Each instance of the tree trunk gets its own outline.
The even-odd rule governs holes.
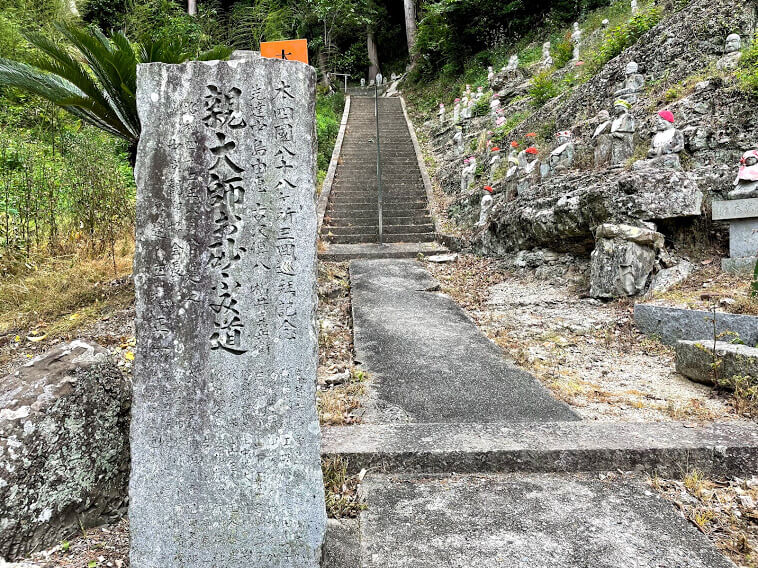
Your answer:
[[[197,0],[188,0],[188,14],[194,17],[197,13]]]
[[[376,76],[380,71],[378,53],[377,47],[373,30],[369,30],[367,33],[367,47],[370,64],[369,69],[369,81],[375,80]]]
[[[413,62],[414,58],[414,49],[416,38],[417,29],[415,0],[404,0],[404,4],[405,22],[407,42],[409,57]]]
[[[330,79],[328,73],[328,62],[326,52],[323,48],[318,53],[318,57],[319,67],[322,74],[321,81],[324,86],[328,87],[330,84]]]

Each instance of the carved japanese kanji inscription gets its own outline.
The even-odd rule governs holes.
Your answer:
[[[135,363],[130,494],[131,564],[134,568],[317,567],[325,524],[324,499],[319,458],[320,436],[315,404],[316,341],[315,324],[315,78],[313,68],[298,62],[258,59],[249,61],[144,65],[139,67],[137,99],[142,128],[136,172],[138,186],[137,245],[134,270],[137,301],[137,358]]]

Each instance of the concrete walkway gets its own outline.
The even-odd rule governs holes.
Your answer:
[[[578,419],[568,406],[558,401],[532,376],[508,361],[500,348],[487,339],[452,299],[435,291],[440,286],[418,262],[403,260],[360,260],[350,264],[356,358],[370,375],[373,394],[364,422],[552,422]]]
[[[716,551],[707,538],[678,514],[673,507],[638,480],[610,481],[605,482],[583,476],[555,475],[495,475],[422,477],[408,476],[368,476],[362,485],[368,505],[360,520],[360,554],[364,568],[735,568],[734,564]]]

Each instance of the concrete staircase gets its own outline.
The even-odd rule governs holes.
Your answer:
[[[378,243],[378,188],[376,166],[376,136],[375,101],[373,97],[351,97],[348,121],[321,234],[327,242],[334,244]],[[430,216],[426,192],[413,143],[404,115],[400,99],[395,98],[379,98],[383,202],[383,243],[432,243],[436,237],[433,221]]]

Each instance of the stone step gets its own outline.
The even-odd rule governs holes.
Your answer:
[[[326,234],[336,235],[367,234],[378,235],[378,225],[359,225],[339,227],[338,226],[328,225],[323,229]],[[434,226],[430,224],[409,225],[383,224],[383,233],[389,235],[423,233],[434,233]]]
[[[319,254],[319,258],[326,261],[342,262],[357,259],[415,258],[420,254],[428,256],[447,252],[446,248],[435,242],[405,243],[386,243],[382,245],[368,243],[350,244],[334,244],[323,241]],[[346,568],[355,568],[358,564],[347,565]]]
[[[384,242],[391,243],[414,242],[431,242],[436,240],[436,233],[414,233],[410,234],[384,234]],[[332,243],[341,244],[366,243],[372,243],[377,242],[377,236],[373,235],[362,235],[358,234],[340,235],[331,235],[327,232],[321,234]]]
[[[365,216],[354,215],[350,217],[332,217],[326,214],[325,225],[332,227],[345,227],[371,225],[378,226],[378,215],[363,215]],[[394,225],[433,225],[431,217],[425,212],[416,216],[395,216],[383,215],[383,223],[385,226]]]
[[[530,422],[368,424],[322,428],[322,457],[342,456],[356,473],[362,469],[387,473],[498,473],[521,472],[541,473],[562,472],[634,471],[659,472],[663,475],[680,476],[683,462],[692,470],[696,469],[711,477],[754,475],[758,468],[758,425],[745,422],[713,423],[654,422],[646,423],[621,422],[569,421],[540,423]]]

